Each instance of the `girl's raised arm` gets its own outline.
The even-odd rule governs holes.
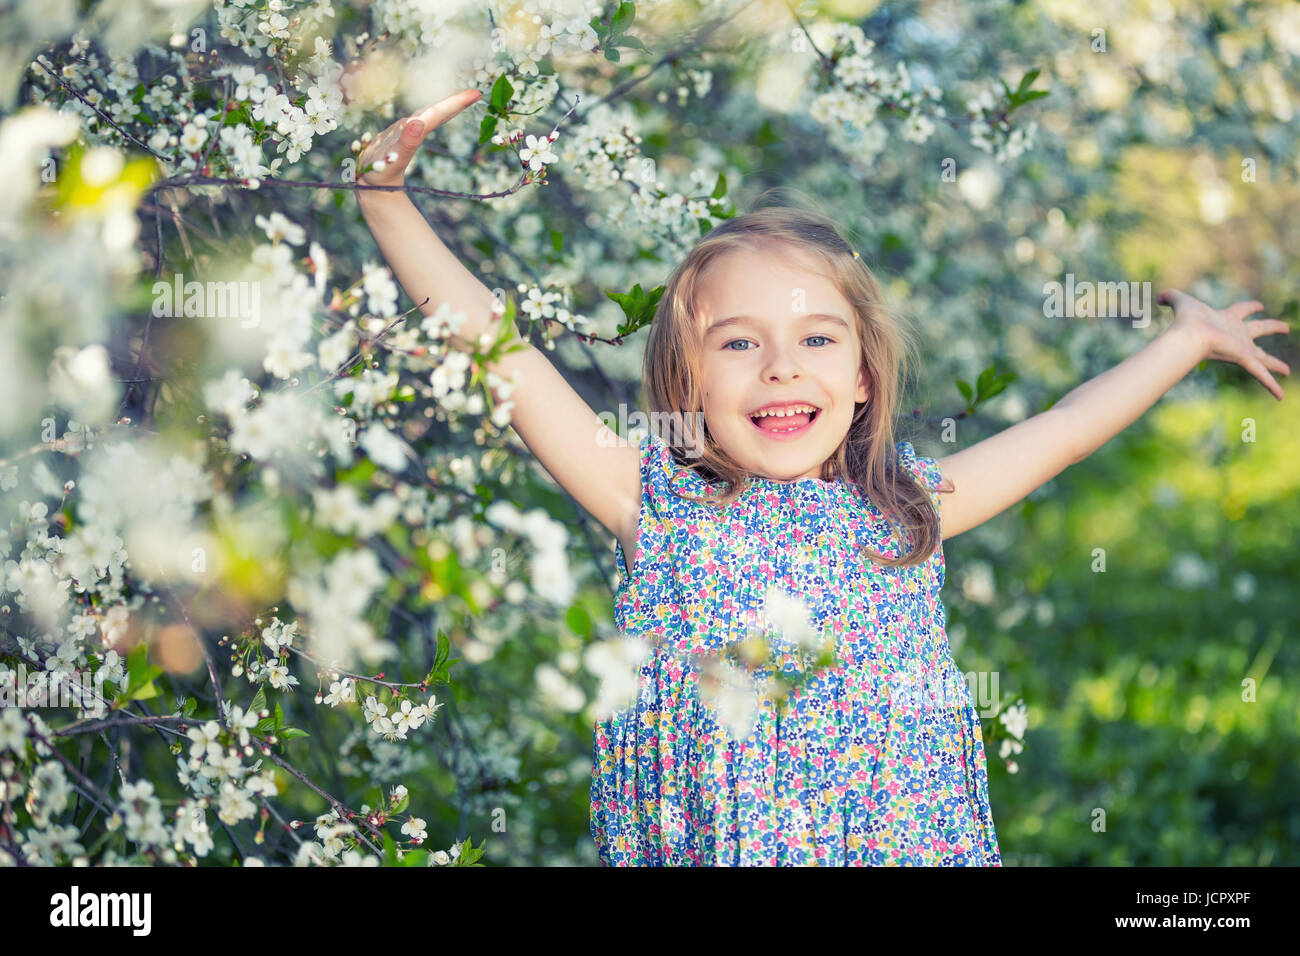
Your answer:
[[[1049,409],[937,462],[944,478],[950,481],[953,489],[942,498],[942,535],[945,540],[972,528],[1002,512],[1072,464],[1081,461],[1129,425],[1205,358],[1235,362],[1253,374],[1279,401],[1284,393],[1270,372],[1289,374],[1289,366],[1254,343],[1262,335],[1289,332],[1286,322],[1276,319],[1246,321],[1246,317],[1264,308],[1258,301],[1242,302],[1218,311],[1176,289],[1162,292],[1157,300],[1176,309],[1174,322],[1147,346],[1111,369],[1075,388]]]
[[[506,354],[491,369],[507,380],[516,374],[511,425],[549,473],[578,503],[626,545],[635,543],[640,509],[639,450],[620,438],[605,425],[539,349],[530,345]],[[426,316],[432,314],[445,301],[454,312],[464,312],[468,318],[457,334],[470,343],[486,332],[494,332],[492,292],[449,251],[404,191],[357,190],[364,219],[400,285]],[[360,158],[360,182],[368,185],[401,186],[404,172],[427,133],[463,110],[482,95],[476,90],[461,91],[416,115],[399,120],[374,139]]]

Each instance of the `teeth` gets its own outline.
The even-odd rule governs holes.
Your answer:
[[[795,414],[802,413],[811,414],[816,411],[816,407],[804,405],[805,406],[794,406],[783,409],[767,410],[758,412],[751,416],[753,418],[776,417],[788,417]]]

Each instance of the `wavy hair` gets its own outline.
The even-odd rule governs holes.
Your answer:
[[[702,421],[703,397],[700,369],[702,338],[695,307],[696,293],[708,265],[732,250],[767,248],[780,253],[782,245],[806,252],[826,266],[826,274],[854,309],[861,348],[861,361],[870,382],[869,399],[856,407],[851,424],[836,453],[821,466],[822,480],[848,479],[856,484],[883,512],[891,525],[912,547],[897,559],[864,548],[862,553],[878,564],[893,567],[922,564],[940,544],[939,517],[929,493],[897,460],[893,424],[908,370],[915,366],[916,346],[911,329],[887,306],[876,278],[827,216],[811,209],[773,204],[724,221],[702,237],[670,275],[651,324],[643,363],[643,387],[653,420],[659,416],[687,415]],[[683,495],[690,500],[727,506],[748,488],[749,475],[715,442],[704,421],[691,456],[672,439],[665,439],[677,459],[709,483],[723,485],[723,493],[705,498]]]

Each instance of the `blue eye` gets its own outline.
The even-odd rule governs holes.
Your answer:
[[[724,350],[739,351],[746,351],[751,350],[748,348],[733,348],[733,346],[744,344],[743,345],[747,346],[751,344],[749,340],[738,339],[728,342],[723,346]],[[827,336],[818,334],[818,335],[809,336],[805,341],[809,341],[815,339],[821,339],[827,344],[833,344],[833,341]]]

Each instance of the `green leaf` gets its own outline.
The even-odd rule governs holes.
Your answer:
[[[558,253],[563,252],[563,233],[558,230],[551,230],[550,233],[551,242],[554,250]]]
[[[142,641],[135,646],[127,655],[127,668],[128,686],[133,686],[138,683],[147,667],[147,645]]]
[[[623,309],[625,314],[631,319],[631,312],[640,293],[640,287],[638,283],[630,293],[618,293],[606,290],[606,295],[612,300],[619,304]]]
[[[974,393],[970,385],[959,378],[956,382],[956,386],[966,400],[968,404],[972,401]]]
[[[1030,91],[1024,94],[1019,95],[1013,104],[1013,108],[1021,106],[1031,101],[1045,97],[1049,95],[1049,91]]]
[[[182,714],[185,717],[189,717],[195,712],[197,705],[195,698],[191,697],[187,697],[183,703]]]
[[[652,52],[641,40],[634,37],[626,36],[621,36],[613,41],[611,45],[624,48],[634,49],[648,54]]]
[[[586,638],[590,637],[592,632],[592,620],[590,615],[582,606],[574,604],[566,613],[566,624],[571,631],[579,636]]]
[[[258,713],[266,707],[266,699],[264,686],[259,688],[248,710],[253,713]]]
[[[641,302],[640,307],[640,312],[638,318],[642,320],[645,325],[652,321],[666,286],[660,285],[646,293]]]
[[[383,865],[388,866],[397,866],[396,848],[396,844],[389,833],[385,831],[383,834]]]
[[[274,708],[274,724],[273,729],[277,734],[283,724],[283,714],[280,702],[276,701]]]
[[[288,727],[281,730],[278,734],[282,740],[290,740],[305,737],[310,737],[309,733],[301,729],[293,727]]]
[[[724,174],[720,172],[714,188],[711,194],[711,198],[716,199],[720,199],[726,194],[727,186],[727,182]]]
[[[147,645],[142,641],[128,653],[127,660],[127,674],[126,687],[118,699],[124,702],[135,700],[147,700],[158,696],[160,692],[152,681],[164,672],[162,667],[147,665]]]
[[[613,62],[619,62],[621,58],[619,51],[614,46],[607,46],[604,51],[604,54],[607,59]]]
[[[996,370],[996,365],[991,365],[980,373],[976,386],[977,392],[976,401],[981,402],[986,401],[1003,391],[1010,382],[1016,380],[1016,375],[1012,373],[1004,373],[999,375]]]
[[[479,138],[477,142],[481,145],[490,142],[495,132],[498,121],[498,116],[488,114],[484,117],[480,124]]]
[[[475,848],[472,843],[472,838],[467,838],[461,847],[460,852],[453,865],[458,866],[481,866],[477,862],[483,855],[485,850],[486,838],[482,846]]]
[[[147,700],[159,696],[160,692],[152,681],[150,680],[136,688],[131,689],[128,693],[128,700]]]
[[[1049,91],[1040,90],[1036,91],[1029,88],[1041,72],[1037,67],[1024,75],[1021,79],[1016,90],[1012,91],[1003,83],[1008,101],[1008,112],[1032,101],[1049,95]]]
[[[490,111],[504,115],[513,96],[514,90],[506,75],[502,74],[493,85],[490,95]]]
[[[407,853],[400,864],[405,867],[428,867],[429,850],[425,849],[416,849]]]
[[[990,386],[990,388],[983,394],[982,398],[986,401],[990,399],[1005,390],[1005,389],[1011,378],[1000,378]]]
[[[390,815],[393,815],[405,812],[409,804],[410,798],[409,789],[407,792],[390,811]]]
[[[450,641],[440,629],[438,633],[434,664],[425,680],[425,684],[451,684],[450,666],[461,659],[457,658],[449,658]]]
[[[606,295],[621,306],[628,321],[619,325],[617,331],[618,336],[627,335],[652,322],[659,301],[664,291],[664,286],[657,287],[648,293],[644,292],[638,282],[629,293],[617,293],[606,290]]]
[[[635,3],[624,0],[610,19],[610,34],[624,31],[630,26],[635,17]]]

